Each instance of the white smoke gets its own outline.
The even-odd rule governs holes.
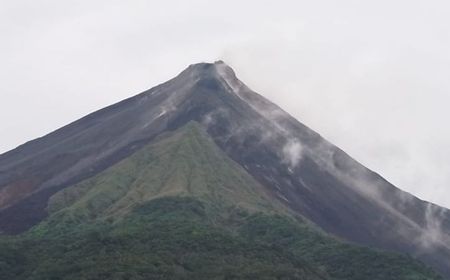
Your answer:
[[[431,248],[437,244],[442,245],[450,249],[450,236],[444,232],[442,226],[442,222],[445,217],[445,208],[438,207],[432,204],[428,204],[426,209],[425,216],[426,227],[424,229],[423,233],[419,238],[421,245],[425,248]]]
[[[283,161],[291,167],[289,168],[294,168],[298,165],[302,158],[303,152],[303,147],[299,141],[295,139],[289,139],[287,143],[283,146],[282,151],[283,157]]]
[[[441,246],[450,249],[450,235],[444,229],[442,224],[448,210],[431,204],[427,204],[425,212],[425,226],[421,225],[403,213],[401,209],[406,209],[405,207],[414,197],[406,193],[399,194],[400,201],[396,202],[402,205],[392,205],[383,197],[382,192],[384,182],[380,181],[374,180],[367,171],[360,167],[356,162],[349,158],[340,158],[345,161],[345,170],[342,170],[333,163],[333,155],[337,152],[330,145],[324,143],[318,145],[317,149],[305,151],[312,152],[312,159],[323,168],[333,174],[348,186],[362,195],[376,203],[387,211],[398,220],[402,221],[401,225],[393,229],[400,235],[419,245],[424,251]],[[412,232],[416,232],[413,237]]]

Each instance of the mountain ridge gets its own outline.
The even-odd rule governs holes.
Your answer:
[[[230,207],[235,206],[251,211],[252,207],[258,206],[269,211],[277,212],[273,202],[266,196],[261,186],[238,165],[232,161],[207,137],[198,124],[192,122],[168,135],[162,135],[149,144],[127,158],[119,162],[95,176],[67,189],[62,190],[51,197],[48,205],[50,214],[73,205],[78,201],[77,197],[85,197],[93,189],[98,189],[100,184],[106,188],[100,194],[97,190],[95,196],[103,201],[110,194],[118,194],[117,190],[107,189],[115,187],[120,190],[119,197],[106,200],[108,208],[96,207],[92,211],[96,217],[106,210],[108,216],[114,215],[114,211],[119,211],[129,204],[133,205],[166,196],[192,196],[197,197],[212,196],[204,199],[216,205],[226,204]],[[80,212],[84,209],[88,209],[87,205],[96,205],[86,200],[75,212]],[[219,198],[216,192],[222,194]],[[163,180],[157,179],[162,176]]]
[[[251,90],[237,78],[233,70],[223,62],[193,64],[173,79],[131,98],[93,113],[54,132],[0,156],[0,231],[8,233],[20,233],[43,220],[48,214],[46,210],[48,199],[57,192],[90,178],[123,160],[153,141],[162,133],[176,130],[193,121],[198,122],[219,148],[257,181],[270,196],[294,212],[304,217],[327,232],[354,243],[410,254],[432,265],[445,275],[450,277],[450,236],[450,210],[420,200],[400,190],[375,173],[361,165],[344,152],[298,121],[277,106]]]
[[[0,276],[9,275],[8,279],[223,279],[295,279],[310,280],[327,279],[331,280],[374,279],[386,280],[417,279],[437,280],[442,279],[429,268],[409,257],[344,243],[322,232],[298,216],[284,208],[278,207],[271,198],[261,193],[261,188],[243,168],[229,158],[212,140],[199,124],[191,122],[175,131],[162,135],[130,156],[92,178],[58,192],[51,199],[49,206],[49,217],[22,235],[4,240],[0,237]]]

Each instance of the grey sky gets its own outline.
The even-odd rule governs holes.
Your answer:
[[[191,63],[223,59],[234,68],[240,78],[252,88],[270,99],[367,166],[378,172],[399,187],[425,199],[450,207],[450,127],[447,123],[450,118],[450,16],[450,2],[434,0],[327,1],[213,1],[193,0],[189,1],[39,0],[0,0],[0,135],[0,154],[26,141],[43,135],[88,113],[130,96],[171,78]]]

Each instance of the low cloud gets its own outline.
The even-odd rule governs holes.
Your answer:
[[[298,165],[302,158],[303,151],[303,147],[300,142],[294,139],[289,139],[287,143],[283,146],[282,151],[283,157],[283,161],[290,166],[291,169],[295,168]]]

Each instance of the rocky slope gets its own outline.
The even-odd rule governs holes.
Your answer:
[[[237,79],[232,69],[222,62],[193,64],[175,78],[150,90],[87,116],[42,138],[37,139],[0,156],[0,231],[9,234],[24,232],[47,217],[48,213],[77,197],[78,189],[91,189],[103,172],[111,172],[119,177],[116,164],[129,160],[127,172],[136,180],[154,180],[150,175],[130,173],[139,151],[147,151],[148,145],[157,141],[164,135],[194,122],[198,123],[217,148],[232,161],[226,169],[231,170],[252,190],[258,189],[257,196],[246,195],[243,204],[251,205],[268,203],[276,210],[303,217],[326,232],[353,243],[408,254],[425,262],[450,279],[450,211],[419,199],[397,188],[375,173],[367,169],[313,131],[290,116],[278,107],[251,90]],[[112,213],[125,213],[130,201],[139,202],[141,185],[130,190],[118,181],[106,187],[117,187],[128,194],[124,202],[116,202],[105,211],[106,216]],[[179,177],[162,188],[162,193],[185,192],[178,184],[187,178],[185,170],[189,164],[176,170]],[[195,178],[204,178],[204,173],[194,169]],[[159,197],[159,191],[149,196]],[[202,189],[209,185],[201,182]],[[231,193],[226,199],[233,200]],[[226,185],[216,185],[226,189]],[[221,180],[228,177],[228,172]]]
[[[409,257],[348,244],[339,241],[321,232],[265,195],[260,186],[244,169],[230,159],[214,143],[197,123],[189,123],[172,133],[168,133],[92,178],[58,192],[50,200],[48,218],[24,234],[8,238],[0,238],[0,277],[7,279],[300,279],[305,280],[334,279],[384,279],[442,279],[429,268]]]

